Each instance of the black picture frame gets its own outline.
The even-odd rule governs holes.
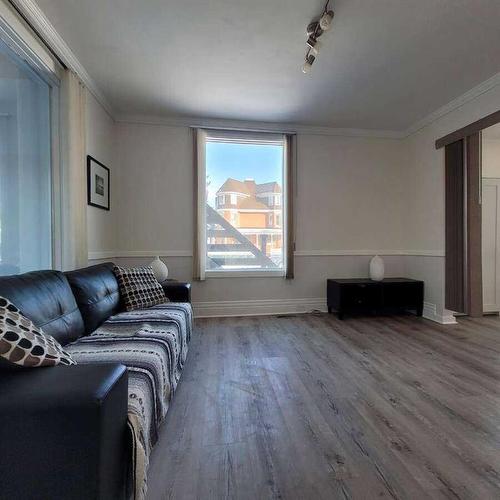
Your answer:
[[[90,155],[87,155],[87,199],[88,205],[110,211],[110,169]],[[105,201],[103,204],[101,199],[99,198],[104,197]],[[97,170],[100,174],[96,173]]]

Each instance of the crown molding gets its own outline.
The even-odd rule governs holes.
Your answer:
[[[450,102],[439,108],[423,118],[417,121],[402,133],[402,137],[408,137],[436,121],[440,118],[463,106],[467,103],[475,99],[499,85],[500,85],[500,72],[490,78],[484,81]]]
[[[174,127],[207,128],[233,130],[240,130],[260,132],[269,132],[294,133],[308,135],[317,135],[351,137],[394,139],[400,139],[404,137],[403,132],[387,130],[363,129],[323,127],[294,124],[239,120],[219,119],[214,118],[154,116],[148,115],[134,115],[123,114],[115,116],[116,123],[130,124],[153,125]]]
[[[247,130],[333,136],[388,139],[405,139],[444,116],[492,89],[500,84],[500,72],[474,87],[460,96],[434,111],[402,131],[327,127],[282,123],[221,119],[213,118],[135,115],[122,114],[116,116],[110,103],[93,79],[64,40],[57,31],[34,0],[8,0],[26,19],[32,26],[43,40],[71,70],[77,74],[88,89],[114,120],[119,123],[158,125],[176,127],[222,128],[232,130]]]
[[[500,84],[500,72],[483,82],[419,120],[405,130],[400,131],[388,130],[344,128],[311,126],[305,125],[283,123],[261,122],[219,119],[188,117],[166,117],[142,115],[131,115],[123,114],[115,117],[115,122],[122,123],[179,127],[221,128],[239,130],[247,130],[290,133],[333,136],[392,139],[405,139],[439,119],[494,88]]]
[[[360,129],[348,128],[323,127],[294,124],[221,119],[189,117],[177,117],[121,114],[115,117],[115,121],[119,123],[183,127],[218,128],[238,130],[246,130],[303,134],[333,136],[392,139],[404,139],[410,136],[439,119],[494,88],[500,84],[500,72],[483,82],[419,120],[405,130],[400,131],[392,130]]]
[[[111,105],[96,83],[61,36],[59,34],[46,16],[34,0],[8,0],[24,17],[42,39],[64,63],[68,68],[75,72],[89,90],[112,118],[114,118],[113,110]]]

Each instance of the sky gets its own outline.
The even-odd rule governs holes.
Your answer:
[[[229,177],[242,181],[246,179],[254,179],[257,184],[275,181],[282,185],[282,172],[283,152],[281,146],[271,145],[255,145],[213,142],[206,142],[206,168],[208,188],[208,203],[213,206],[216,192]]]

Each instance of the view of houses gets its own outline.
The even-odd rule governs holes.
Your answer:
[[[216,259],[224,268],[239,267],[282,267],[283,261],[282,229],[283,219],[281,186],[276,182],[258,184],[252,179],[238,180],[229,177],[218,190],[215,199],[215,212],[229,224],[224,224],[219,218],[219,225],[213,213],[212,227],[207,234],[207,247],[208,257]],[[219,229],[213,229],[216,224]]]

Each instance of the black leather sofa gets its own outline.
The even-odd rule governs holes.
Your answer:
[[[97,364],[28,369],[8,367],[5,361],[0,366],[0,499],[72,499],[121,499],[126,497],[127,469],[129,465],[126,428],[127,410],[127,369],[121,364]],[[112,271],[113,263],[106,263],[71,272],[41,271],[0,278],[0,295],[9,299],[20,308],[25,315],[64,345],[91,333],[109,317],[121,309],[117,282]],[[170,281],[164,284],[165,294],[173,301],[190,303],[190,284]]]

